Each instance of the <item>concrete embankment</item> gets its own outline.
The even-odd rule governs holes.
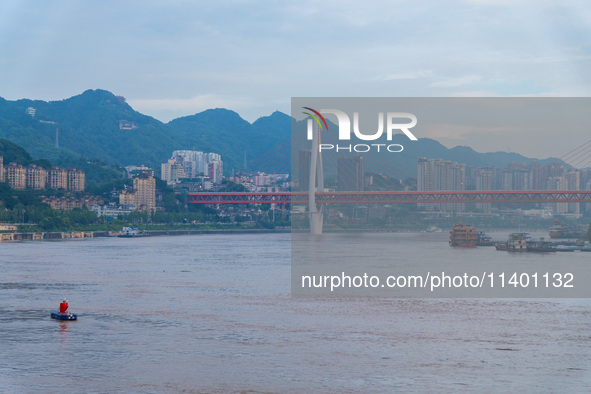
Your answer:
[[[182,235],[187,235],[210,234],[230,234],[259,233],[289,233],[291,229],[285,229],[259,229],[237,230],[218,230],[214,229],[208,230],[148,230],[143,232],[147,236],[159,236]]]
[[[103,236],[109,236],[107,232],[86,232],[76,231],[74,232],[40,232],[42,233],[28,232],[0,233],[0,242],[5,241],[37,240],[45,240],[68,239],[91,238]]]
[[[0,233],[0,242],[30,240],[48,240],[71,239],[93,238],[104,237],[115,237],[124,233],[116,231],[93,231],[88,232],[43,232],[41,233],[27,232]],[[186,235],[211,234],[230,234],[259,233],[289,233],[290,229],[283,228],[279,229],[256,229],[234,230],[218,230],[214,229],[208,230],[148,230],[143,232],[140,236],[163,236]]]

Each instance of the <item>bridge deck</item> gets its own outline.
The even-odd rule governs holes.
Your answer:
[[[360,204],[381,203],[591,203],[591,191],[466,191],[462,192],[454,191],[441,191],[439,192],[328,192],[316,193],[316,203]],[[187,202],[198,204],[222,204],[265,203],[279,203],[308,204],[308,193],[297,192],[293,193],[284,192],[276,193],[187,193]]]

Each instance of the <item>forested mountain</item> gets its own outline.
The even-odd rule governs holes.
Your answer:
[[[169,155],[170,147],[174,146],[175,142],[162,123],[148,116],[143,115],[135,111],[121,99],[104,90],[88,90],[82,94],[65,100],[48,102],[27,100],[10,101],[0,100],[0,119],[5,122],[0,123],[0,137],[9,139],[23,146],[35,157],[42,157],[53,160],[66,156],[79,155],[123,165],[135,163],[154,163]],[[120,129],[121,121],[136,125],[136,129],[130,130]],[[33,118],[26,111],[30,106],[36,110]],[[56,130],[59,134],[58,139],[60,148],[56,148]]]
[[[174,150],[192,149],[223,154],[225,173],[242,169],[244,152],[253,160],[289,138],[289,117],[279,112],[251,124],[232,111],[224,109],[214,109],[173,120],[167,124],[133,110],[123,98],[103,90],[90,90],[65,100],[48,102],[29,100],[8,101],[0,98],[0,138],[6,138],[26,148],[34,158],[45,158],[58,162],[66,158],[80,155],[120,165],[136,165],[145,164],[159,169],[159,163],[166,161]],[[34,117],[26,112],[29,107],[35,109]],[[278,119],[284,120],[283,124],[276,128]],[[56,146],[56,131],[59,146]]]

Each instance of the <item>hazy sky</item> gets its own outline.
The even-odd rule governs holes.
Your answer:
[[[278,109],[289,114],[291,97],[325,96],[591,96],[591,6],[587,1],[501,0],[410,1],[251,1],[243,0],[212,2],[181,0],[105,1],[57,0],[49,1],[5,0],[0,3],[0,96],[10,100],[25,98],[60,100],[90,89],[101,88],[126,97],[133,108],[163,121],[217,107],[231,108],[251,122]],[[477,133],[463,132],[437,138],[447,146],[469,145],[480,151],[507,150],[507,143],[480,139]],[[556,145],[548,139],[534,149],[534,156],[556,155]],[[519,152],[527,147],[527,135],[520,135],[511,146],[511,150]],[[571,140],[587,142],[591,137],[571,134]]]

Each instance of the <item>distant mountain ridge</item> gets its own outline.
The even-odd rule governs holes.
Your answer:
[[[174,150],[192,149],[221,154],[224,162],[224,173],[228,175],[243,168],[245,151],[250,169],[258,171],[289,171],[289,149],[277,149],[291,138],[291,116],[277,111],[250,124],[234,111],[218,108],[183,117],[164,123],[134,110],[123,98],[105,90],[86,90],[79,95],[63,100],[50,102],[26,99],[11,101],[0,98],[0,137],[11,141],[25,148],[34,159],[45,158],[54,161],[79,155],[120,165],[134,165],[145,164],[159,170],[159,164],[166,161]],[[503,168],[512,162],[526,162],[537,161],[543,164],[557,159],[534,160],[515,153],[498,152],[492,153],[479,153],[468,147],[460,146],[449,149],[433,139],[423,138],[416,142],[404,141],[404,154],[389,155],[384,159],[400,170],[400,175],[416,176],[416,157],[440,158],[478,166],[492,165]],[[120,128],[121,120],[133,124],[135,128]],[[35,117],[27,115],[27,107],[35,107]],[[60,146],[56,147],[56,131]]]

